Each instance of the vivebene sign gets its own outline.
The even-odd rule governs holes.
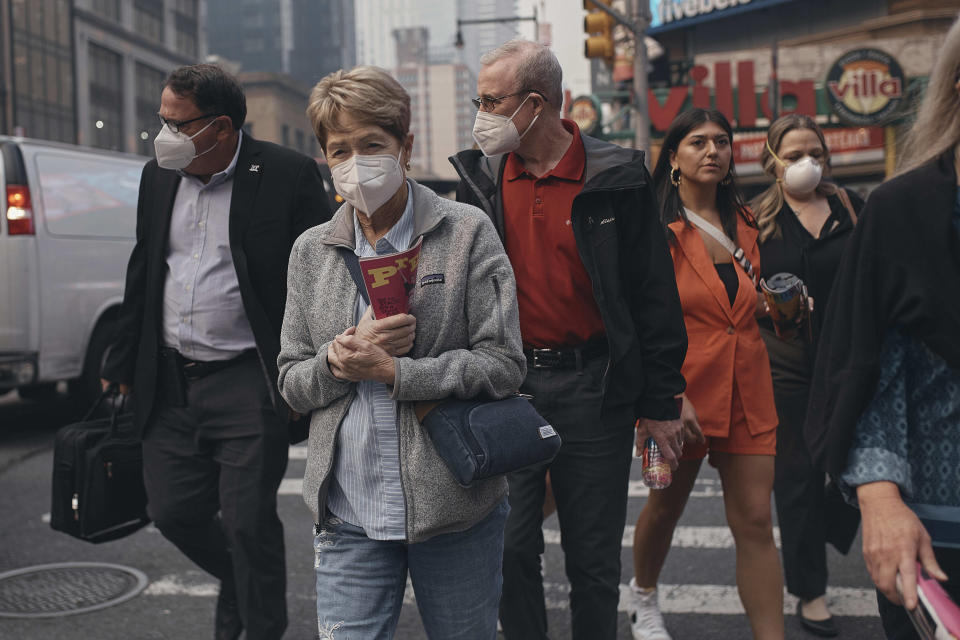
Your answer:
[[[687,26],[708,20],[726,17],[742,12],[767,7],[791,0],[651,0],[652,19],[650,33],[656,33]]]

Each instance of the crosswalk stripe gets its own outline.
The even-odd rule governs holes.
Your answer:
[[[735,586],[713,585],[676,585],[664,584],[659,586],[659,601],[662,613],[669,614],[743,615],[744,611]],[[835,616],[848,617],[877,617],[874,590],[842,587],[828,587],[826,596],[831,611]],[[150,584],[142,594],[149,596],[216,597],[220,586],[211,582],[190,582],[177,575],[166,575]],[[568,609],[569,584],[544,583],[547,609],[562,610]],[[628,585],[620,583],[620,600],[618,611],[630,613],[632,598]],[[796,607],[796,597],[784,594],[784,614],[792,614]],[[415,604],[415,597],[411,583],[408,578],[404,596],[404,604]]]
[[[714,498],[723,496],[722,489],[716,481],[711,479],[698,480],[690,495],[691,498]],[[279,495],[301,495],[302,489],[302,478],[284,478],[279,489]],[[648,497],[650,490],[640,481],[630,481],[628,488],[628,498]],[[292,447],[291,449],[300,447]]]
[[[308,447],[299,445],[297,446],[290,446],[288,452],[288,458],[291,460],[306,460]]]
[[[683,614],[688,613],[722,615],[744,615],[744,610],[738,594],[736,586],[716,585],[658,585],[660,610],[666,614]],[[853,617],[873,617],[878,615],[874,590],[844,587],[828,587],[826,597],[831,613],[836,616]],[[632,599],[629,586],[621,583],[619,611],[629,612]],[[784,592],[783,612],[788,615],[795,613],[797,598]]]
[[[676,548],[715,549],[729,549],[734,548],[734,541],[729,528],[725,526],[676,526],[671,546]],[[561,535],[559,529],[549,528],[543,528],[544,541],[548,544],[561,544]],[[622,543],[623,548],[632,548],[634,531],[634,525],[625,525]],[[774,542],[779,548],[780,544],[780,532],[778,527],[773,527]]]
[[[671,546],[681,548],[708,549],[730,549],[734,547],[732,535],[728,527],[706,526],[678,526],[675,530]],[[545,543],[559,545],[561,541],[561,535],[559,530],[551,528],[544,528],[543,532]],[[632,548],[633,542],[634,526],[626,524],[622,541],[622,548]],[[773,531],[775,544],[780,547],[780,532],[778,527],[774,527]],[[41,515],[41,521],[48,524],[50,519],[49,512]],[[149,526],[147,531],[155,531],[155,527]]]
[[[290,478],[284,478],[281,482],[280,486],[278,490],[278,495],[291,495],[302,496],[302,479]]]

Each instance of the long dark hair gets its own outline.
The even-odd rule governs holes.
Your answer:
[[[661,220],[668,238],[672,242],[675,236],[666,225],[680,219],[689,225],[678,190],[670,180],[670,154],[677,151],[680,143],[691,130],[707,122],[718,124],[727,134],[732,146],[733,138],[732,128],[727,119],[721,112],[712,109],[692,108],[677,115],[667,130],[653,175],[654,184],[661,208]],[[737,185],[734,161],[731,153],[729,173],[717,187],[717,206],[723,230],[730,239],[737,243],[737,215],[741,216],[751,225],[755,224],[746,211],[742,196]]]

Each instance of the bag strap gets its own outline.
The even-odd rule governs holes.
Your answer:
[[[836,194],[838,198],[846,209],[854,226],[858,223],[858,218],[848,194],[843,187],[838,187]]]
[[[720,229],[688,208],[684,207],[684,211],[689,221],[702,230],[724,247],[741,266],[751,279],[755,286],[757,285],[757,279],[751,263],[746,257],[742,248],[738,248],[734,242]]]
[[[119,393],[119,385],[116,383],[111,383],[100,395],[83,417],[82,422],[89,422],[99,408],[108,398],[113,400],[110,418],[110,437],[115,438],[117,434],[119,416],[125,412],[127,400],[127,396]],[[121,398],[118,404],[115,399],[118,395]]]
[[[342,256],[350,274],[356,285],[359,293],[369,306],[370,303],[365,284],[363,280],[358,256],[351,250],[345,247],[339,247]]]

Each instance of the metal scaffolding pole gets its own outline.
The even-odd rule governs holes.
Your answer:
[[[633,93],[633,118],[635,134],[634,148],[644,150],[649,164],[650,128],[648,105],[647,60],[645,38],[645,32],[651,22],[649,6],[649,0],[627,0],[629,16],[625,16],[596,0],[589,0],[594,7],[605,12],[630,31],[634,38]]]

